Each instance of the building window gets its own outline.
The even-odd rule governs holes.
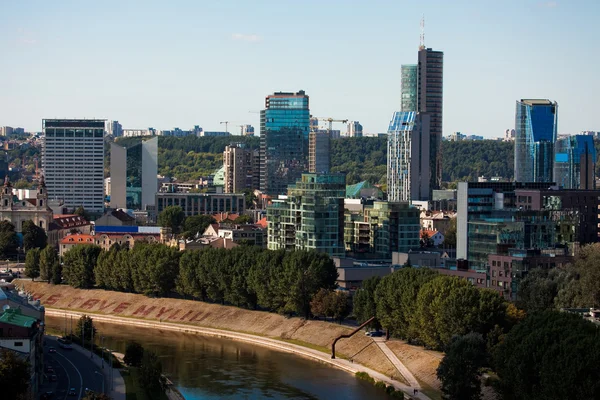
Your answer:
[[[23,342],[14,342],[14,346],[17,347],[21,347],[23,346]]]

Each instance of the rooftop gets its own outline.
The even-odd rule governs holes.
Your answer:
[[[0,322],[8,324],[17,326],[30,328],[36,323],[36,319],[31,317],[25,316],[21,314],[21,310],[17,309],[9,309],[11,308],[5,310],[3,314],[0,317]]]

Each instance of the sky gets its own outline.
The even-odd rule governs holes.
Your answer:
[[[24,127],[28,131],[41,131],[42,118],[100,118],[120,121],[124,128],[188,129],[198,124],[206,130],[226,130],[220,121],[230,121],[229,131],[237,133],[241,124],[259,125],[259,110],[264,108],[264,97],[276,91],[307,91],[312,115],[360,121],[366,133],[385,132],[394,111],[400,108],[400,66],[417,62],[421,17],[425,15],[425,46],[444,51],[444,136],[456,131],[497,138],[514,125],[515,101],[522,98],[548,98],[559,102],[558,133],[575,133],[585,130],[600,131],[600,113],[598,109],[600,50],[600,0],[531,1],[527,0],[480,1],[330,0],[250,0],[94,1],[0,0],[0,126]]]

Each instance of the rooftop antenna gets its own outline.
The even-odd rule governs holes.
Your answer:
[[[424,13],[423,15],[420,24],[420,43],[419,50],[421,50],[425,49],[425,38],[424,27],[425,29]]]

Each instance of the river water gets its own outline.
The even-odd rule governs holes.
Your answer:
[[[290,354],[263,347],[226,339],[170,331],[166,331],[94,322],[98,332],[98,345],[103,335],[103,345],[120,353],[125,353],[126,342],[135,340],[142,344],[145,349],[151,349],[161,357],[164,372],[184,396],[186,400],[247,399],[341,399],[345,400],[374,399],[389,399],[384,392],[368,383],[357,379],[348,373],[321,363]],[[58,317],[46,317],[46,325],[56,330],[64,330],[65,320]],[[69,328],[72,322],[68,320],[66,324]],[[73,320],[73,329],[77,322]]]

